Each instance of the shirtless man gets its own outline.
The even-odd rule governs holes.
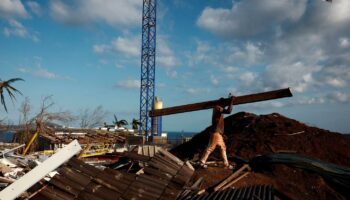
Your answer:
[[[206,161],[211,153],[215,150],[216,146],[219,146],[221,149],[221,156],[224,162],[224,166],[228,168],[232,168],[233,167],[229,165],[227,158],[226,151],[226,146],[222,135],[224,132],[224,114],[230,114],[232,110],[232,105],[234,98],[235,97],[231,97],[231,102],[229,106],[225,109],[220,105],[216,105],[213,109],[212,122],[212,129],[209,143],[200,161],[201,165],[205,166]]]

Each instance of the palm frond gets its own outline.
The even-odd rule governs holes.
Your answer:
[[[18,93],[22,95],[22,93],[18,90],[9,84],[18,81],[25,81],[21,78],[13,78],[6,81],[0,81],[0,89],[1,99],[1,103],[3,106],[6,112],[8,112],[5,100],[3,93],[4,89],[6,90],[12,102],[13,104],[15,99],[16,100],[14,93]]]
[[[10,79],[4,82],[10,83],[18,81],[24,81],[24,79],[20,78],[14,78]]]
[[[128,125],[128,122],[125,120],[120,120],[119,122],[124,125]]]
[[[8,93],[11,100],[14,105],[14,99],[16,102],[16,98],[9,88],[5,87],[7,88],[5,88]]]
[[[117,124],[118,122],[118,120],[115,114],[114,115],[114,120],[113,124]]]
[[[20,91],[10,85],[6,86],[11,89],[15,92],[19,93],[19,94],[23,95]]]
[[[1,104],[2,104],[6,112],[8,112],[7,109],[5,100],[2,92],[1,92],[0,96],[1,100]]]

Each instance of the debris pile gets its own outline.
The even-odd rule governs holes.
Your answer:
[[[225,142],[227,146],[228,157],[232,161],[242,160],[248,162],[257,156],[262,155],[287,152],[299,154],[348,168],[350,167],[350,139],[344,135],[313,127],[275,113],[267,115],[257,115],[245,112],[241,112],[230,116],[225,119]],[[344,194],[339,193],[338,188],[330,185],[318,174],[283,164],[272,165],[270,169],[251,173],[236,183],[234,187],[250,186],[258,184],[263,185],[273,185],[276,190],[284,197],[294,199],[345,199]],[[175,148],[171,152],[180,158],[186,160],[198,160],[205,148],[209,140],[209,131],[211,127],[209,127],[195,136],[190,141]],[[209,167],[206,169],[197,169],[194,178],[204,177],[205,181],[202,187],[207,188],[213,187],[232,174],[229,170],[216,167]],[[218,150],[208,159],[215,160],[220,159],[220,155]]]
[[[115,170],[108,168],[96,168],[73,156],[78,154],[81,150],[79,143],[75,140],[69,144],[22,176],[15,180],[11,181],[9,186],[0,191],[0,199],[13,199],[17,197],[28,199],[131,199],[176,199],[190,180],[195,170],[189,162],[184,162],[162,148],[154,146],[146,148],[153,151],[143,151],[139,154],[133,150],[124,152],[123,156],[129,159],[130,163],[129,170],[126,172],[122,170]],[[42,179],[45,175],[54,170],[54,175]],[[137,166],[137,170],[133,172],[129,173],[129,171],[133,166]],[[3,157],[2,161],[6,160]]]
[[[170,153],[159,146],[151,145],[134,145],[128,144],[127,140],[119,136],[100,133],[92,134],[81,134],[61,132],[51,135],[52,139],[50,144],[56,144],[63,147],[49,158],[40,152],[25,156],[19,156],[12,153],[25,145],[20,145],[0,152],[5,157],[1,159],[0,170],[2,174],[0,178],[0,187],[6,187],[0,193],[0,197],[15,197],[20,195],[28,199],[210,199],[272,199],[276,197],[280,199],[346,199],[350,194],[350,138],[341,134],[331,132],[304,124],[276,113],[258,116],[250,113],[241,112],[230,116],[225,119],[225,137],[229,161],[236,166],[234,170],[222,167],[219,148],[210,156],[206,166],[197,167],[199,158],[204,151],[209,140],[211,126],[196,135],[189,141],[175,148]],[[115,155],[104,149],[111,149],[109,143],[120,143],[128,147],[123,149],[123,153],[115,151],[117,146],[113,146]],[[85,142],[83,151],[77,140]],[[67,145],[63,144],[74,139],[78,139]],[[94,139],[104,144],[93,143]],[[101,163],[110,163],[103,167]],[[45,160],[41,163],[41,155]],[[46,135],[40,138],[50,138]],[[87,163],[96,165],[96,168]],[[39,157],[33,158],[37,153]]]

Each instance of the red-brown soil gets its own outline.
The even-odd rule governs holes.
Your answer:
[[[292,119],[288,118],[276,113],[258,116],[250,113],[241,112],[225,118],[225,140],[227,148],[227,153],[229,158],[236,156],[249,160],[259,155],[271,154],[280,151],[291,151],[342,166],[350,168],[350,139],[344,135],[310,126]],[[346,199],[346,197],[337,192],[335,188],[330,187],[319,175],[300,169],[293,168],[282,164],[274,165],[271,170],[260,172],[252,172],[247,176],[235,184],[235,187],[246,186],[257,184],[272,184],[276,190],[291,199]],[[181,145],[172,150],[175,155],[184,160],[189,159],[195,160],[199,158],[206,147],[209,140],[209,127],[195,136],[188,142]],[[232,172],[229,170],[218,167],[209,167],[206,169],[197,169],[194,178],[205,177],[203,188],[207,188],[220,182]],[[208,160],[216,160],[220,158],[218,148]]]

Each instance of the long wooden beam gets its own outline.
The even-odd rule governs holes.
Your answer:
[[[47,175],[49,172],[53,171],[64,163],[75,155],[81,151],[81,147],[77,140],[74,140],[66,146],[53,155],[42,163],[34,168],[26,174],[17,180],[0,192],[0,200],[11,200],[17,198],[20,194],[24,192]]]
[[[184,105],[165,108],[161,109],[153,110],[149,112],[149,116],[152,117],[168,115],[181,113],[201,110],[210,109],[217,105],[227,106],[231,103],[231,99],[229,98],[225,98],[223,99],[215,100],[203,102]],[[287,97],[291,97],[292,95],[291,90],[290,92],[289,88],[285,88],[285,89],[276,90],[272,91],[259,93],[240,96],[235,97],[235,99],[233,105],[236,105],[256,102],[269,100]]]

